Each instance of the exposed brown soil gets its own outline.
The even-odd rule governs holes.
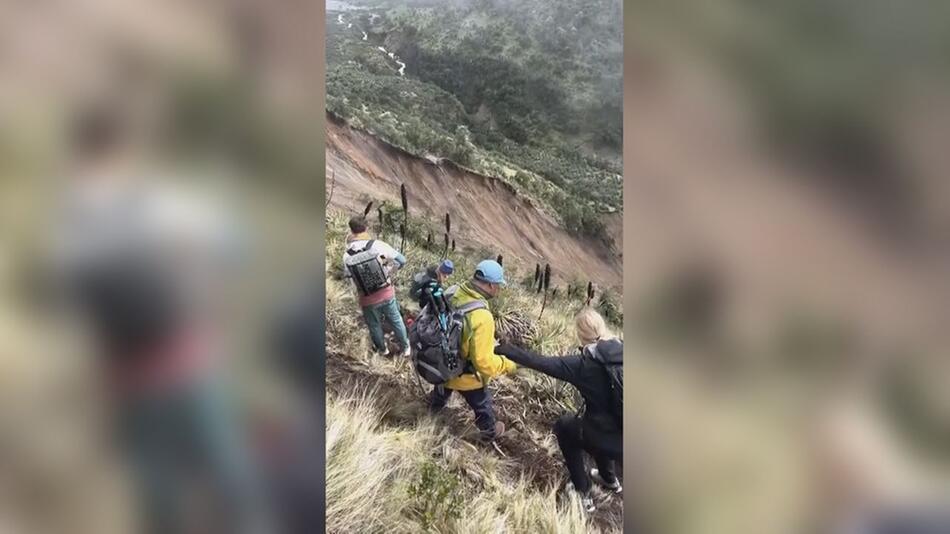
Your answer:
[[[332,115],[327,114],[326,133],[326,155],[327,179],[334,182],[330,208],[352,211],[361,210],[369,199],[399,203],[399,188],[404,182],[407,186],[411,213],[439,220],[447,211],[452,214],[453,230],[460,246],[472,248],[483,247],[530,264],[550,262],[556,278],[571,280],[576,276],[603,285],[618,285],[622,283],[622,229],[618,223],[610,226],[616,243],[613,247],[573,236],[559,226],[556,220],[541,210],[529,199],[516,193],[513,187],[501,180],[477,174],[446,161],[436,163],[416,157],[369,134],[349,127]]]

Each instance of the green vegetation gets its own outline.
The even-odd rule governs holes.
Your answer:
[[[339,13],[327,13],[327,110],[417,155],[445,158],[476,171],[503,179],[557,213],[568,230],[581,235],[603,237],[602,212],[622,209],[622,36],[620,2],[603,0],[579,7],[565,0],[546,2],[535,0],[520,3],[464,2],[435,5],[376,2],[369,8],[344,12],[344,24],[339,23]],[[397,59],[406,65],[402,76]],[[396,55],[391,59],[380,48]]]
[[[609,323],[618,324],[623,324],[623,304],[621,299],[613,289],[607,289],[601,293],[599,300],[596,307],[599,312]]]
[[[435,462],[429,460],[422,465],[415,481],[409,486],[408,493],[410,498],[413,502],[413,511],[418,514],[421,525],[427,530],[432,528],[437,521],[441,522],[460,518],[463,505],[463,497],[460,492],[458,479]]]

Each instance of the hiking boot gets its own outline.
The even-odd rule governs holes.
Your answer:
[[[411,355],[411,347],[410,345],[406,345],[400,355],[405,358],[409,358]]]
[[[576,490],[572,482],[568,481],[565,487],[566,491],[577,496],[581,502],[583,509],[588,513],[593,513],[596,509],[591,492],[589,491],[585,494]]]
[[[487,444],[489,444],[503,435],[505,430],[505,426],[501,421],[496,421],[494,429],[494,435],[490,438],[486,437],[484,433],[482,435],[482,440]]]
[[[495,439],[499,438],[500,437],[504,434],[505,430],[505,426],[503,422],[499,421],[495,423]]]
[[[592,496],[588,493],[587,495],[579,494],[582,506],[587,513],[593,513],[596,509]]]
[[[593,481],[597,483],[609,491],[618,494],[622,492],[622,487],[619,480],[615,476],[613,482],[608,483],[600,474],[598,468],[592,468],[589,473]]]

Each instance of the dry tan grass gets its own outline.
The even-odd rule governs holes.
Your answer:
[[[411,426],[395,428],[386,425],[374,391],[355,389],[344,398],[329,398],[327,406],[327,532],[421,532],[427,530],[413,512],[419,506],[407,489],[427,460],[434,461],[460,483],[458,490],[465,502],[459,517],[438,517],[428,527],[431,531],[469,533],[567,533],[594,532],[576,501],[559,504],[556,488],[540,492],[517,474],[519,466],[450,434],[445,426],[435,419],[426,416]]]

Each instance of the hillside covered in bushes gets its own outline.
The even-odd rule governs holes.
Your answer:
[[[417,155],[448,159],[476,171],[501,178],[556,210],[566,228],[580,235],[601,236],[605,232],[601,214],[622,209],[622,24],[620,1],[587,2],[581,10],[569,2],[525,2],[514,4],[487,1],[446,3],[334,2],[327,5],[327,110]]]

